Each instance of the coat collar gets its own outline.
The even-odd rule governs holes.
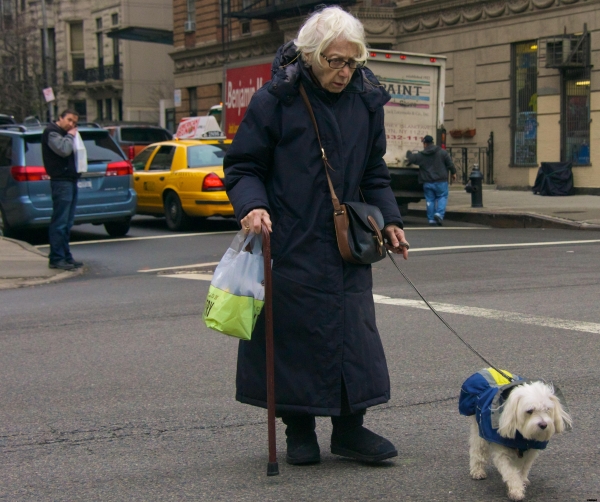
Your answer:
[[[312,81],[307,69],[302,62],[301,57],[292,41],[279,48],[272,65],[272,79],[267,90],[285,104],[291,104],[299,93],[298,88],[301,81],[306,88],[324,99],[328,93]],[[355,70],[348,86],[344,89],[343,93],[352,93],[359,94],[371,112],[389,101],[390,95],[368,68]]]

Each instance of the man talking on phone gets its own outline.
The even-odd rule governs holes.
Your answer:
[[[53,212],[49,228],[49,242],[50,246],[49,263],[49,268],[68,270],[72,270],[83,266],[83,263],[74,260],[69,247],[70,232],[73,225],[77,200],[77,181],[80,176],[76,169],[74,141],[77,134],[78,113],[71,110],[64,110],[57,121],[48,125],[45,129],[42,136],[42,153],[45,170],[50,177]]]

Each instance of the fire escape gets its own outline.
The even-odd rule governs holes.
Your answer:
[[[221,31],[224,55],[227,54],[232,35],[232,20],[237,19],[240,24],[242,34],[250,33],[250,24],[251,20],[256,19],[265,20],[271,22],[287,18],[306,16],[318,6],[323,4],[323,0],[220,0],[221,26]],[[346,6],[355,4],[357,0],[338,0],[328,3],[328,5],[339,4],[337,5]]]

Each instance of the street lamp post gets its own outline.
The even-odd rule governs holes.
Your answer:
[[[46,88],[50,86],[50,77],[48,63],[48,47],[49,43],[48,34],[47,18],[46,9],[46,0],[41,0],[43,37],[43,60],[44,82]],[[47,117],[49,123],[53,120],[53,108],[52,103],[50,100],[47,104],[48,108]]]

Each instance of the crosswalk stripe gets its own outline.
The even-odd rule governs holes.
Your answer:
[[[506,322],[510,322],[576,331],[600,334],[600,324],[595,323],[566,320],[555,318],[534,316],[520,313],[466,306],[429,302],[438,312],[471,316],[484,318]],[[385,296],[373,294],[374,301],[379,304],[390,305],[429,310],[427,306],[423,301],[398,298],[392,298]]]

